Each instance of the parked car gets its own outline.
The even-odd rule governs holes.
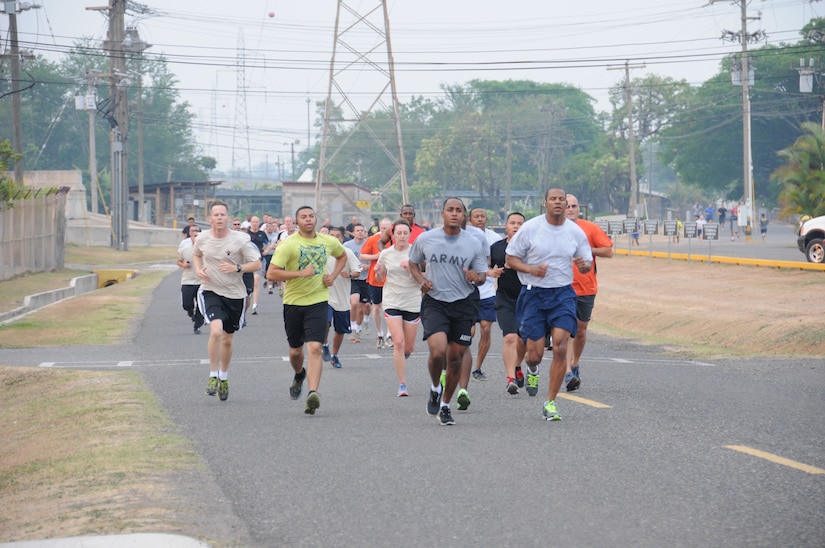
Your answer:
[[[823,263],[825,260],[825,230],[825,216],[820,216],[806,220],[801,220],[797,233],[799,237],[797,241],[799,250],[804,253],[808,262],[817,263]]]

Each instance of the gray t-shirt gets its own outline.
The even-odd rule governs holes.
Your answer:
[[[360,257],[361,250],[364,244],[366,243],[366,239],[359,243],[355,239],[351,239],[343,243],[344,247],[349,249],[353,252],[356,257]],[[361,274],[356,280],[367,280],[368,273],[369,269],[369,261],[365,262],[362,261],[361,266]]]
[[[546,275],[542,278],[521,272],[517,273],[522,284],[545,288],[555,288],[571,285],[573,281],[572,261],[575,256],[593,262],[592,251],[585,233],[576,223],[568,219],[560,226],[551,225],[543,215],[525,222],[515,235],[511,239],[506,249],[506,254],[519,258],[530,266],[548,264]]]
[[[420,265],[426,262],[426,278],[432,282],[432,288],[428,293],[432,298],[444,302],[454,302],[468,297],[474,290],[474,285],[466,280],[465,270],[472,270],[483,273],[487,270],[485,254],[480,240],[461,229],[456,236],[448,235],[443,228],[428,231],[418,236],[410,251],[409,261]]]

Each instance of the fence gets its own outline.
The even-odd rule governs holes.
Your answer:
[[[24,189],[6,203],[0,203],[0,281],[7,280],[22,274],[52,271],[64,267],[64,243],[66,230],[65,209],[66,199],[70,187],[60,187],[56,192],[45,189]]]

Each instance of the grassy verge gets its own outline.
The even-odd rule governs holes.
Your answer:
[[[0,327],[0,348],[26,348],[48,346],[97,345],[115,344],[121,341],[127,331],[145,310],[148,296],[169,272],[148,270],[127,283],[116,284],[39,310],[15,322]],[[42,337],[44,332],[50,335],[46,338]]]
[[[151,394],[142,384],[139,375],[133,372],[88,372],[11,367],[0,367],[0,386],[4,392],[3,413],[4,437],[0,476],[0,541],[140,531],[179,532],[187,526],[175,520],[186,501],[178,500],[171,486],[181,473],[205,468],[202,461],[186,439],[179,435]]]

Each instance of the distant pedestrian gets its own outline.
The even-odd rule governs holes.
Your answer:
[[[760,229],[762,240],[765,241],[766,239],[768,228],[769,221],[768,220],[765,213],[762,213],[759,221],[760,225]]]
[[[182,307],[187,313],[189,317],[194,323],[193,331],[196,335],[201,333],[200,329],[204,323],[204,318],[197,305],[197,294],[200,287],[200,282],[192,265],[192,260],[193,244],[200,231],[198,226],[194,225],[189,227],[187,232],[189,237],[180,243],[178,250],[177,265],[183,269],[181,279],[181,299]]]

